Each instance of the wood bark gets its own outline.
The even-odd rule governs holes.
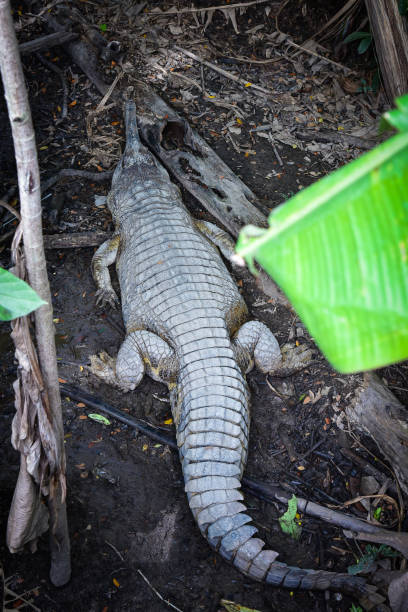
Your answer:
[[[366,0],[365,2],[375,45],[377,57],[386,94],[392,106],[396,97],[408,92],[408,37],[406,21],[399,13],[397,0]]]
[[[71,32],[58,32],[43,36],[38,38],[19,45],[19,50],[21,55],[32,53],[53,47],[54,46],[61,45],[68,42],[73,40],[78,37],[78,34]]]
[[[61,234],[44,235],[44,249],[54,249],[75,248],[99,246],[101,244],[112,237],[112,234],[108,232],[83,232],[79,233]]]
[[[346,413],[352,423],[372,437],[382,453],[394,470],[401,488],[408,495],[408,411],[398,400],[395,396],[381,381],[374,373],[365,373],[364,382],[357,391],[353,400],[346,409]]]
[[[36,337],[45,395],[49,413],[48,417],[51,424],[57,446],[54,450],[56,459],[50,478],[49,494],[48,498],[51,523],[50,536],[51,558],[51,569],[50,576],[53,583],[58,586],[68,582],[70,575],[70,559],[64,490],[65,486],[65,457],[62,415],[58,379],[50,289],[48,281],[42,235],[40,188],[40,180],[34,132],[15,31],[11,15],[10,0],[0,0],[0,66],[13,136],[17,168],[26,265],[30,284],[46,303],[35,311]]]

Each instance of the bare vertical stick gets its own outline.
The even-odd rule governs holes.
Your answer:
[[[9,0],[0,0],[0,66],[13,136],[17,167],[26,264],[30,284],[46,303],[35,312],[36,337],[41,369],[50,409],[50,420],[57,446],[55,454],[56,460],[50,475],[49,495],[47,499],[50,516],[51,569],[50,576],[53,583],[58,586],[68,582],[70,575],[70,549],[67,525],[65,499],[65,458],[62,415],[59,390],[52,314],[51,297],[47,275],[42,233],[40,190],[40,181],[35,139],[30,110],[12,17]]]
[[[378,61],[385,90],[390,103],[392,104],[394,99],[408,91],[408,34],[405,19],[399,12],[398,2],[394,0],[365,0],[366,7],[375,44]]]

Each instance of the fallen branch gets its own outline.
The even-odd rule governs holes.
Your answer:
[[[351,535],[347,537],[356,537],[355,532],[361,534],[361,540],[376,537],[376,541],[386,543],[398,550],[406,557],[408,557],[408,533],[401,533],[389,532],[382,528],[347,514],[333,510],[297,496],[297,505],[299,510],[307,514],[348,530]],[[179,451],[175,439],[159,431],[122,411],[109,405],[101,399],[73,385],[66,383],[61,383],[60,388],[62,394],[77,402],[81,402],[94,410],[101,411],[114,418],[132,427],[157,442],[169,446],[172,450]],[[243,488],[255,496],[269,503],[277,501],[286,506],[291,496],[275,484],[261,483],[245,476],[242,480]]]
[[[44,248],[48,249],[81,248],[98,246],[110,238],[113,234],[106,232],[81,232],[83,233],[60,234],[44,235]]]
[[[110,87],[105,83],[103,75],[99,72],[98,65],[98,59],[93,43],[82,36],[81,39],[73,40],[64,45],[64,50],[69,53],[75,62],[104,96]],[[61,13],[56,17],[49,15],[47,19],[49,28],[56,32],[65,32],[75,25],[75,22],[66,15],[61,8]],[[62,19],[63,23],[60,23],[58,19]]]
[[[71,169],[61,169],[57,174],[41,183],[41,193],[43,194],[54,185],[59,181],[65,178],[81,178],[89,180],[96,182],[102,182],[107,181],[111,179],[113,175],[113,171],[97,172],[92,172],[83,170]]]
[[[75,39],[78,38],[78,34],[74,32],[59,32],[43,36],[36,39],[19,45],[19,50],[21,55],[42,51],[46,49],[50,48],[54,46],[62,45]]]

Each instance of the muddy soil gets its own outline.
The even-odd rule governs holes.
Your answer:
[[[19,457],[10,444],[10,429],[14,411],[12,386],[16,368],[7,324],[1,326],[0,394],[2,401],[0,416],[0,558],[13,590],[19,593],[31,590],[32,603],[44,612],[70,610],[100,612],[131,610],[165,611],[172,604],[184,612],[221,610],[220,599],[230,600],[263,612],[274,610],[349,610],[354,600],[342,595],[271,588],[248,580],[210,549],[196,526],[188,508],[178,456],[166,446],[157,443],[112,419],[108,426],[92,420],[86,407],[62,397],[67,459],[68,511],[72,550],[72,579],[68,585],[57,590],[48,580],[49,558],[47,537],[40,538],[37,552],[11,555],[5,545],[6,520],[18,472]],[[359,376],[339,376],[317,351],[311,366],[286,380],[265,377],[255,370],[247,376],[252,395],[252,424],[246,476],[263,481],[284,483],[294,493],[321,503],[338,505],[350,498],[349,480],[357,471],[340,453],[340,446],[352,444],[332,419],[343,410],[359,380]],[[114,356],[123,340],[121,312],[96,309],[90,264],[94,248],[47,251],[61,379],[79,385],[109,403],[172,434],[167,388],[145,377],[135,392],[125,395],[102,384],[86,370],[90,355],[105,350]],[[61,101],[59,76],[45,69],[35,57],[23,58],[39,149],[40,165],[45,179],[64,167],[83,167],[86,161],[85,111],[101,99],[80,73],[70,117],[69,128],[54,125],[53,114]],[[267,504],[247,494],[247,505],[268,547],[280,551],[279,559],[293,565],[343,571],[361,554],[354,544],[344,540],[340,529],[302,516],[302,536],[297,542],[282,534],[277,520],[286,508]],[[194,125],[219,154],[265,203],[264,213],[331,168],[318,156],[314,165],[315,175],[304,172],[304,153],[285,145],[280,148],[284,169],[278,179],[268,176],[277,163],[267,143],[253,143],[257,155],[241,156],[211,131],[211,122]],[[95,195],[107,194],[108,186],[78,180],[60,184],[44,203],[44,233],[112,229],[108,210],[95,206]],[[270,300],[257,287],[254,279],[246,270],[230,270],[246,300],[252,318],[266,322],[281,344],[288,342],[315,346],[294,313]],[[6,191],[16,178],[4,98],[0,104],[2,192]],[[106,118],[120,147],[124,145],[120,109],[111,108]],[[58,64],[68,75],[79,72],[57,47]],[[184,199],[192,215],[210,219],[187,192]],[[404,388],[404,370],[386,370],[384,376]],[[20,35],[29,38],[42,33],[37,22]],[[0,254],[0,265],[8,267],[9,251],[7,242]],[[283,403],[270,386],[290,396],[290,402]],[[302,458],[320,440],[319,448]],[[288,452],[293,451],[297,459],[291,462]]]

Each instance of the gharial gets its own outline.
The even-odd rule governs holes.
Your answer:
[[[116,227],[112,239],[102,244],[94,255],[92,264],[98,303],[114,305],[119,302],[111,283],[108,266],[116,261],[126,335],[115,360],[92,356],[92,369],[102,378],[126,391],[135,389],[145,373],[168,385],[179,451],[189,505],[201,532],[212,547],[247,576],[273,585],[291,588],[343,590],[362,595],[368,587],[363,578],[345,574],[295,568],[276,561],[278,553],[264,549],[265,543],[259,539],[244,506],[240,483],[247,456],[249,423],[249,393],[245,375],[254,364],[264,373],[275,372],[302,359],[301,350],[283,355],[272,332],[261,322],[249,321],[247,308],[217,249],[228,259],[233,252],[233,243],[227,234],[211,223],[193,220],[184,206],[179,188],[170,181],[168,173],[141,142],[138,133],[135,104],[128,100],[125,104],[126,144],[124,153],[114,173],[108,203]]]

